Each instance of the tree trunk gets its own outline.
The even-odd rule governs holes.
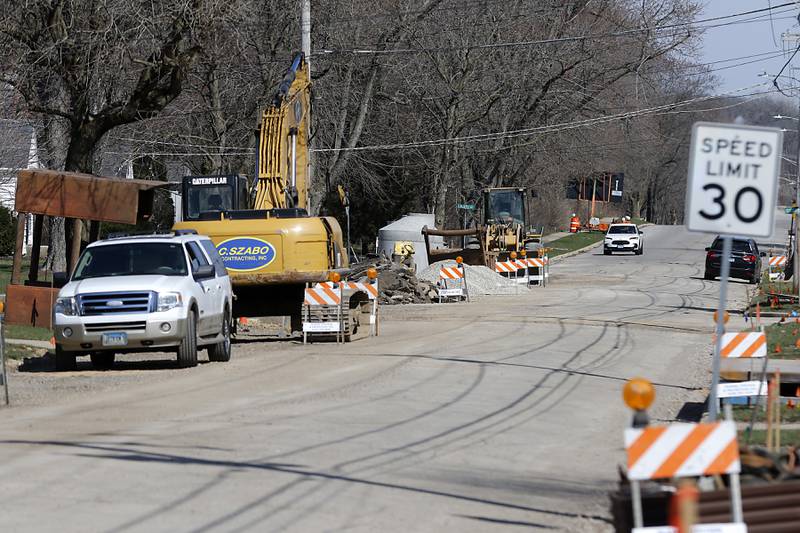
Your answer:
[[[66,246],[64,218],[58,217],[49,217],[47,219],[49,240],[45,269],[55,272],[65,272],[67,267],[66,262]]]

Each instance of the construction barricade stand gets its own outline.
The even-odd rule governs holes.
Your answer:
[[[344,288],[342,282],[330,282],[310,287],[306,287],[302,312],[303,318],[303,341],[305,345],[309,338],[322,336],[326,337],[335,336],[337,343],[344,341],[344,315],[343,304],[344,296],[343,292]]]
[[[463,299],[469,300],[469,295],[466,280],[466,270],[459,256],[456,266],[444,266],[440,269],[438,285],[438,299],[439,303],[452,299],[459,301]]]
[[[783,255],[773,256],[768,257],[768,276],[770,281],[778,280],[783,279],[784,275],[783,269],[784,269],[787,262],[787,256]]]
[[[379,294],[377,276],[377,272],[370,268],[367,278],[357,282],[349,281],[329,281],[316,284],[312,287],[306,288],[303,310],[303,322],[304,344],[309,336],[327,336],[336,335],[337,341],[344,340],[354,327],[350,322],[353,318],[350,314],[349,305],[344,305],[349,301],[359,292],[366,296],[369,302],[369,336],[378,336],[378,298]],[[360,296],[360,301],[364,302],[364,296]],[[338,306],[335,310],[332,306]]]
[[[740,463],[735,421],[723,421],[710,423],[679,423],[662,426],[649,426],[642,428],[630,428],[625,430],[625,446],[627,455],[628,475],[631,485],[634,520],[633,533],[639,533],[668,531],[663,526],[643,527],[639,481],[729,474],[730,480],[733,524],[723,530],[723,524],[713,524],[719,529],[707,529],[713,525],[707,524],[693,528],[693,531],[737,531],[746,532],[742,517],[741,497],[739,481]]]
[[[509,260],[495,263],[495,272],[519,284],[523,284],[527,285],[534,284],[545,287],[549,276],[549,258],[545,255],[534,258],[527,258],[523,252],[521,259],[516,259],[516,253],[512,253]]]

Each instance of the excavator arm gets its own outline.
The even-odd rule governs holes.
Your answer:
[[[272,102],[263,112],[258,130],[259,138],[257,160],[257,174],[254,209],[273,209],[300,208],[308,210],[308,139],[310,108],[310,83],[308,69],[303,54],[299,53],[295,56],[289,69],[283,78]]]

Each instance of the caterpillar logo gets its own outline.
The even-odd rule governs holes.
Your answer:
[[[276,255],[274,247],[268,242],[261,239],[250,237],[236,237],[222,242],[217,245],[217,249],[227,269],[234,272],[246,272],[258,270],[267,266],[274,260]]]

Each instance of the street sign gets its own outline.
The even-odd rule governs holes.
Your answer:
[[[457,204],[457,208],[460,209],[469,210],[473,210],[476,208],[475,204]]]
[[[686,226],[691,231],[738,236],[768,237],[772,232],[776,202],[777,185],[782,147],[782,132],[777,128],[698,122],[693,126],[689,166],[686,202]]]
[[[740,397],[759,396],[763,396],[767,395],[767,383],[763,381],[754,381],[750,381],[727,383],[720,383],[718,386],[718,398]]]

